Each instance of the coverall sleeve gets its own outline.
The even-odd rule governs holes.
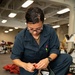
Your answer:
[[[50,54],[54,53],[59,55],[60,53],[60,49],[59,51],[60,45],[59,40],[57,35],[55,31],[56,30],[52,30],[50,38]]]
[[[15,39],[14,45],[12,49],[11,59],[13,60],[16,59],[21,59],[23,55],[23,51],[24,49],[22,41],[22,38],[18,37],[17,37]]]

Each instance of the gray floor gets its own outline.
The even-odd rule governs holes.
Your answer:
[[[12,74],[8,71],[6,71],[3,69],[3,65],[4,66],[8,64],[12,64],[12,62],[10,58],[10,54],[0,54],[0,75],[19,75],[17,74]]]
[[[12,62],[10,58],[10,54],[0,54],[0,75],[19,75],[17,74],[12,74],[8,71],[6,71],[3,69],[3,65],[4,66],[8,64],[12,64]],[[74,73],[74,75],[75,75],[75,74]]]

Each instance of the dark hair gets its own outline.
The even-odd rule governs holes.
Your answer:
[[[32,7],[28,9],[25,16],[27,24],[28,22],[32,22],[34,24],[39,22],[40,21],[44,22],[44,13],[43,12],[40,8],[36,7]]]
[[[65,35],[65,36],[68,41],[70,37],[68,36],[70,35]]]

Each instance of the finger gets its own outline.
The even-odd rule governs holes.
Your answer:
[[[36,63],[33,63],[33,66],[36,67]]]
[[[43,64],[37,64],[36,67],[36,69],[41,69],[42,65]]]

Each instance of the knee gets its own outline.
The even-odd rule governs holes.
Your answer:
[[[66,60],[69,61],[67,62],[71,64],[72,62],[72,57],[68,54],[66,54]]]

